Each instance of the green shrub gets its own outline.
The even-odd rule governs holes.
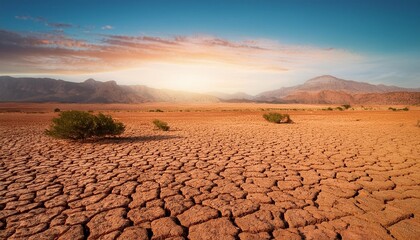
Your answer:
[[[94,116],[95,118],[96,127],[95,136],[99,136],[100,137],[110,135],[118,135],[123,133],[125,129],[125,127],[122,122],[117,122],[113,120],[111,116],[102,114],[102,113],[97,114],[99,115]]]
[[[270,122],[277,123],[292,123],[292,120],[291,120],[289,115],[288,114],[272,113],[266,113],[268,114],[263,114],[264,119],[265,119]]]
[[[55,108],[54,111],[55,112],[59,112],[62,111],[58,108]]]
[[[344,111],[345,110],[341,107],[337,107],[336,109],[340,111]]]
[[[109,135],[118,135],[124,132],[125,127],[122,123],[114,121],[111,116],[108,116],[101,113],[94,115],[87,112],[81,111],[65,111],[60,113],[59,117],[52,119],[53,123],[50,127],[45,133],[50,136],[57,138],[78,140],[79,139],[85,139],[95,137],[103,137]]]
[[[153,124],[159,129],[164,131],[168,131],[170,127],[168,125],[166,122],[156,119],[154,121],[153,119]]]

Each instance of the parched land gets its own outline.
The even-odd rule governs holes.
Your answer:
[[[0,104],[0,239],[272,239],[418,239],[420,235],[420,154],[420,109],[414,107],[407,111],[390,112],[386,107],[359,108],[345,111],[322,111],[323,106],[292,106],[261,104],[168,105],[162,104],[124,105]],[[68,142],[47,137],[43,133],[56,113],[51,112],[57,106],[62,109],[101,110],[126,124],[127,130],[121,137],[93,142]],[[295,124],[276,125],[265,121],[261,116],[270,108],[296,108],[305,110],[283,110],[278,112],[289,113]],[[154,130],[151,121],[156,118],[169,122],[172,130],[167,132]],[[159,108],[165,112],[148,112]]]

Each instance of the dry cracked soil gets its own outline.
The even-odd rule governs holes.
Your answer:
[[[56,113],[0,112],[0,239],[317,239],[420,239],[420,127],[416,126],[420,116],[420,109],[406,112],[391,112],[386,110],[330,112],[308,110],[304,111],[288,111],[295,123],[287,125],[276,125],[265,121],[259,106],[244,104],[233,110],[232,105],[224,111],[220,105],[179,112],[173,107],[162,113],[127,110],[105,112],[128,125],[122,137],[96,141],[70,142],[49,138],[42,133]],[[156,118],[167,121],[172,131],[165,132],[154,130],[151,121]]]

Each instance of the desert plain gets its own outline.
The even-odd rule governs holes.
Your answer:
[[[411,106],[409,111],[390,112],[387,106],[358,106],[345,111],[324,111],[325,106],[239,103],[199,104],[59,104],[51,103],[45,104],[1,103],[0,108],[0,239],[326,239],[420,239],[420,107]],[[53,139],[43,134],[57,114],[52,111],[57,107],[63,110],[90,110],[109,114],[126,125],[126,132],[119,137],[95,141],[75,142]],[[267,112],[289,113],[294,124],[275,124],[265,121],[261,115]],[[151,122],[154,118],[167,121],[171,128],[168,132],[155,130]],[[164,112],[150,112],[158,108]]]

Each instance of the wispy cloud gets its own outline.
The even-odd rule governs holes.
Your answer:
[[[23,20],[32,20],[36,21],[36,19],[30,16],[26,15],[21,15],[23,16],[15,16],[16,19]]]
[[[28,20],[30,21],[42,23],[47,26],[54,28],[60,28],[60,29],[64,28],[68,28],[73,27],[73,25],[68,23],[64,23],[54,22],[49,21],[45,18],[41,17],[34,17],[27,15],[23,15],[21,16],[15,16],[16,19],[21,20]]]
[[[138,67],[148,63],[202,64],[210,65],[215,64],[224,64],[228,66],[237,66],[250,71],[282,72],[315,67],[320,64],[358,60],[360,56],[338,49],[327,49],[304,46],[284,45],[277,42],[261,39],[255,39],[239,41],[232,41],[211,36],[178,36],[165,38],[153,36],[97,35],[100,39],[96,42],[73,38],[61,33],[44,34],[30,33],[22,33],[0,30],[0,72],[7,73],[13,72],[20,73],[28,72],[49,73],[83,73],[111,71]],[[21,18],[32,18],[28,16],[20,16]]]
[[[101,29],[104,30],[110,30],[114,29],[114,27],[110,25],[104,25],[106,26],[102,26]]]

